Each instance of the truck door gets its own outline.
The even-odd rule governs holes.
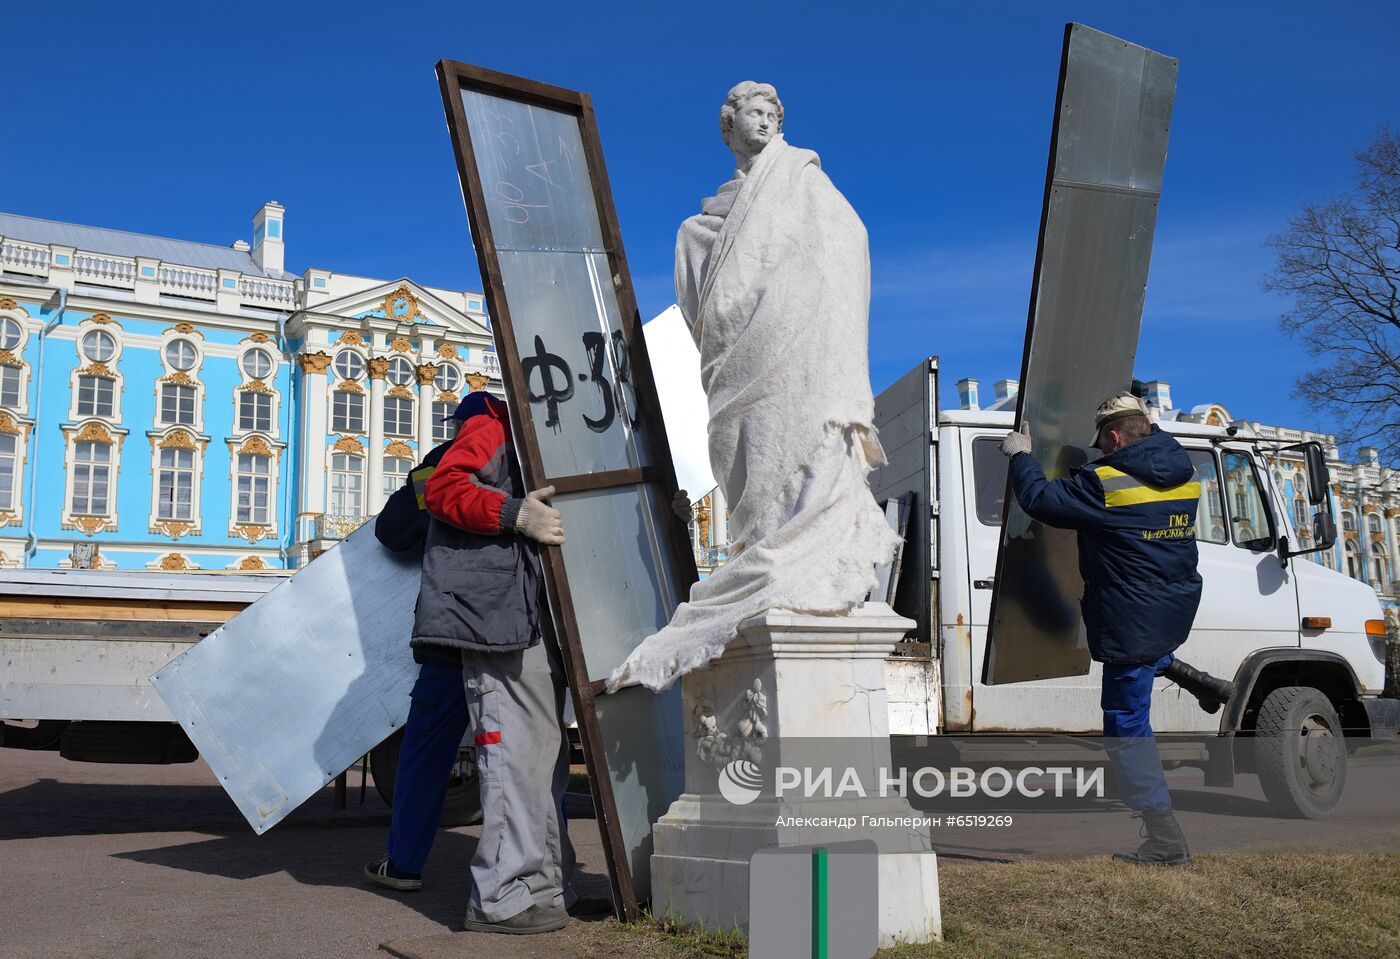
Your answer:
[[[1263,464],[1244,446],[1214,448],[1184,440],[1202,488],[1196,526],[1200,571],[1203,581],[1202,599],[1189,638],[1177,653],[1184,660],[1219,677],[1232,678],[1244,657],[1256,648],[1299,645],[1299,614],[1292,564],[1298,560],[1281,561],[1276,548],[1282,519],[1275,514]],[[1214,719],[1201,711],[1193,698],[1172,686],[1154,696],[1153,724],[1159,731],[1196,731],[1214,727]]]

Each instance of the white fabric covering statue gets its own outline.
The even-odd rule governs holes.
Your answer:
[[[876,582],[875,566],[890,559],[897,540],[869,491],[866,474],[885,460],[872,423],[874,407],[868,372],[869,252],[865,226],[821,169],[817,154],[788,145],[781,135],[783,110],[773,86],[744,81],[730,90],[720,114],[721,134],[738,161],[734,176],[679,227],[675,279],[678,303],[701,354],[701,378],[709,410],[709,452],[713,473],[731,507],[729,560],[692,588],[690,600],[678,607],[669,625],[640,644],[609,679],[609,689],[639,683],[657,690],[720,655],[744,620],[773,608],[813,614],[842,614],[861,604]]]

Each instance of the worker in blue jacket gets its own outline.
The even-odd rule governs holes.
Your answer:
[[[1025,429],[1009,434],[1001,448],[1010,458],[1011,481],[1017,501],[1030,517],[1051,526],[1077,530],[1080,571],[1086,587],[1080,603],[1090,655],[1103,666],[1102,699],[1104,738],[1126,802],[1143,821],[1147,839],[1136,852],[1115,854],[1115,859],[1142,864],[1183,864],[1191,861],[1186,840],[1174,816],[1160,758],[1149,720],[1153,679],[1163,675],[1189,691],[1211,713],[1233,695],[1233,684],[1198,671],[1174,657],[1174,651],[1187,639],[1202,595],[1194,527],[1200,491],[1190,458],[1176,440],[1152,424],[1142,400],[1130,393],[1108,398],[1096,411],[1093,446],[1104,455],[1061,479],[1049,480],[1031,452],[1032,442]]]

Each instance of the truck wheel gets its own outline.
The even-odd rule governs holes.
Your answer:
[[[1264,794],[1274,809],[1286,818],[1327,819],[1341,800],[1346,781],[1347,755],[1341,725],[1335,709],[1325,695],[1313,687],[1290,686],[1276,689],[1266,697],[1259,710],[1255,732],[1256,769]]]
[[[469,749],[459,754],[459,762],[449,783],[439,823],[441,828],[479,824],[482,820],[480,785]],[[404,734],[402,727],[370,753],[370,763],[376,790],[388,806],[393,806],[398,760]],[[463,775],[458,775],[458,769],[462,770]]]

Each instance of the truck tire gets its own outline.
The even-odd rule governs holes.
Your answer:
[[[1264,699],[1258,714],[1255,733],[1255,767],[1263,791],[1273,809],[1284,817],[1326,820],[1340,801],[1346,786],[1347,754],[1341,724],[1334,707],[1323,693],[1312,687],[1290,686],[1275,689]]]
[[[469,775],[452,777],[447,790],[439,823],[442,828],[479,824],[482,820],[480,783],[473,763],[467,762]],[[370,752],[370,764],[376,790],[388,806],[393,806],[398,760],[405,731],[401,728]]]

